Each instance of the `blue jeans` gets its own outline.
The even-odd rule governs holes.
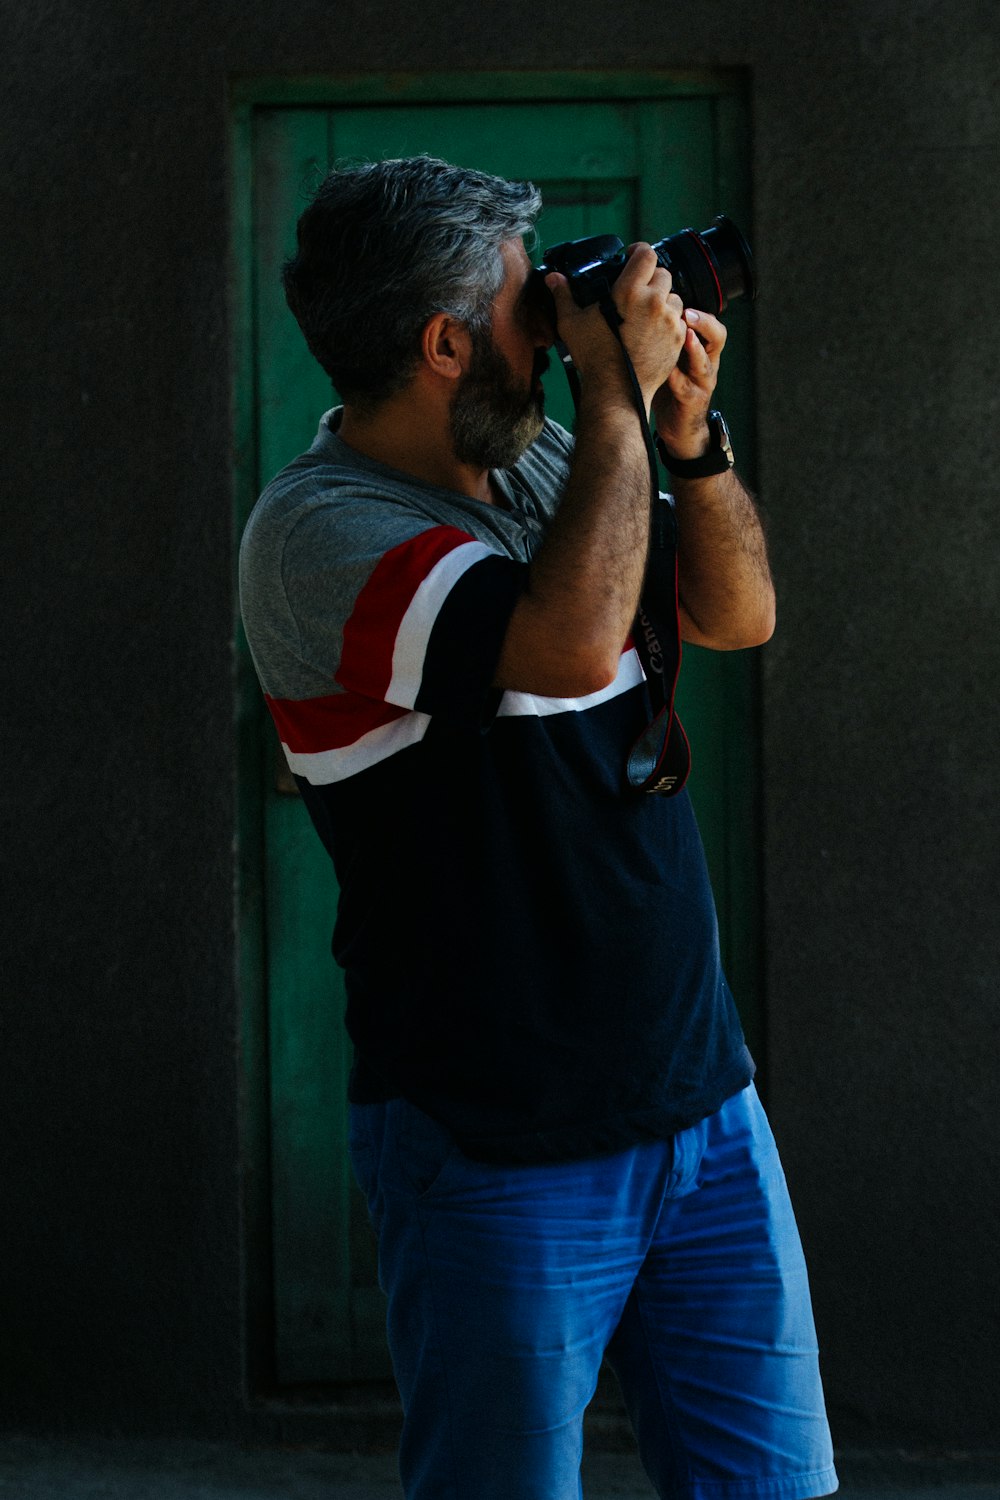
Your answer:
[[[752,1084],[706,1120],[672,1138],[595,1160],[507,1167],[469,1160],[443,1128],[405,1100],[352,1107],[351,1155],[379,1238],[379,1279],[388,1297],[388,1341],[405,1414],[399,1462],[407,1500],[571,1500],[581,1494],[582,1421],[605,1354],[620,1380],[644,1465],[659,1497],[710,1500],[764,1496],[797,1500],[831,1493],[837,1486],[822,1393],[805,1264],[773,1137]]]

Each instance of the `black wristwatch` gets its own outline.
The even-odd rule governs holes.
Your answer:
[[[682,478],[696,478],[707,477],[723,473],[734,466],[734,457],[728,428],[720,411],[711,410],[707,419],[710,437],[709,446],[705,453],[696,459],[684,460],[673,457],[668,451],[661,437],[656,435],[656,447],[664,466],[672,476]]]

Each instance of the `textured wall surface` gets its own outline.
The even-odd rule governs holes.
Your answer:
[[[239,1009],[235,966],[228,80],[234,75],[498,68],[747,68],[753,108],[754,240],[764,289],[757,315],[759,471],[780,592],[779,632],[762,659],[768,1044],[765,1084],[810,1257],[829,1393],[839,1434],[977,1445],[1000,1431],[989,1325],[997,1304],[995,1037],[1000,925],[991,914],[1000,877],[992,782],[999,740],[996,527],[1000,250],[1000,27],[987,0],[682,5],[526,3],[430,4],[203,0],[152,7],[42,0],[4,17],[2,290],[9,303],[4,385],[5,854],[3,1181],[5,1272],[0,1285],[4,1414],[11,1423],[219,1431],[245,1423],[241,1270]]]

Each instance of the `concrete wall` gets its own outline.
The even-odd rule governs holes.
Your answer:
[[[42,0],[5,17],[3,290],[11,302],[4,382],[6,732],[4,958],[2,1405],[9,1424],[224,1432],[246,1430],[240,1179],[240,1014],[235,971],[228,78],[237,73],[529,68],[747,67],[754,112],[754,238],[764,288],[757,321],[760,473],[781,597],[779,631],[764,660],[765,876],[769,1043],[766,1084],[809,1254],[837,1435],[985,1445],[998,1431],[989,1319],[997,1304],[993,1019],[1000,972],[1000,925],[990,915],[999,876],[991,781],[999,738],[996,526],[1000,244],[1000,29],[988,0],[684,5],[499,4],[399,3],[84,5]]]

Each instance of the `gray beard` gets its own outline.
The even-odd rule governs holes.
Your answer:
[[[455,455],[461,462],[485,469],[500,469],[512,467],[541,433],[544,423],[544,392],[525,394],[515,381],[508,361],[495,347],[490,336],[474,336],[472,360],[468,374],[462,380],[452,402],[450,417],[451,435]]]

